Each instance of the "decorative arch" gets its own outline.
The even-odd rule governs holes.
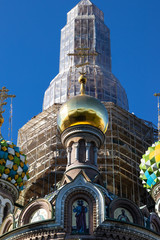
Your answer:
[[[71,211],[68,205],[69,201],[74,201],[74,199],[78,199],[79,195],[77,198],[77,193],[83,198],[81,199],[86,199],[87,202],[91,200],[93,206],[95,217],[94,226],[96,227],[100,224],[105,220],[105,200],[104,196],[102,192],[97,186],[92,183],[87,181],[81,172],[76,178],[73,182],[66,185],[61,188],[57,196],[56,203],[56,214],[55,212],[56,218],[56,224],[62,226],[62,227],[66,226],[66,220],[64,217],[65,214],[70,212]]]
[[[33,213],[40,209],[44,209],[47,213],[47,219],[51,219],[52,217],[52,206],[50,202],[48,200],[41,198],[42,199],[37,199],[29,203],[22,211],[20,215],[18,223],[19,223],[19,226],[21,226],[25,224],[28,224],[30,221],[30,219]]]
[[[135,223],[139,225],[143,226],[143,218],[142,214],[140,210],[136,204],[130,200],[123,198],[117,198],[115,199],[110,203],[109,208],[109,216],[110,218],[114,218],[114,213],[116,209],[121,208],[123,212],[123,209],[126,209],[131,215],[133,219],[133,223]]]
[[[13,229],[13,225],[14,221],[13,218],[13,214],[9,214],[5,219],[2,224],[0,230],[0,235],[4,234],[4,233],[8,232],[8,231]]]
[[[8,204],[10,208],[10,211],[13,212],[14,208],[13,204],[12,203],[9,199],[5,198],[4,199],[1,195],[0,198],[0,204],[5,207],[6,204]]]
[[[160,233],[160,220],[156,213],[152,212],[150,216],[150,227],[152,230],[157,232]]]
[[[87,202],[88,206],[88,216],[89,228],[89,232],[87,233],[91,234],[93,233],[93,229],[97,228],[96,227],[96,201],[92,194],[86,190],[78,189],[68,195],[65,201],[64,216],[64,228],[68,229],[67,230],[67,232],[72,232],[72,216],[73,218],[72,211],[72,207],[74,202],[80,200],[80,199]],[[70,216],[69,218],[67,217]]]
[[[3,198],[3,196],[0,196],[0,207],[1,211],[0,222],[1,224],[7,216],[8,214],[13,213],[14,207],[11,201],[9,200],[11,199]]]

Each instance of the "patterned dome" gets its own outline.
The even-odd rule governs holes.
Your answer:
[[[4,139],[0,139],[0,179],[6,180],[7,181],[13,184],[19,191],[23,190],[24,186],[29,178],[28,171],[29,166],[26,160],[26,156],[20,151],[19,147],[18,147],[11,142],[9,141],[5,141]]]
[[[145,188],[146,188],[148,192],[150,192],[153,186],[158,182],[160,182],[160,141],[159,141],[155,143],[150,147],[148,149],[142,157],[140,166],[140,178],[142,179],[142,183]]]

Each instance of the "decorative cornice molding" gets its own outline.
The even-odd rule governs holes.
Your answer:
[[[71,170],[76,169],[91,169],[97,172],[98,175],[99,173],[99,169],[98,171],[97,167],[90,165],[79,164],[75,165],[72,165],[68,167],[67,168],[65,172],[66,173]]]
[[[0,179],[0,191],[6,193],[4,194],[11,196],[9,197],[13,199],[13,203],[14,202],[18,199],[19,195],[19,193],[16,187],[12,184],[2,179]]]
[[[160,238],[160,236],[152,231],[136,225],[123,222],[115,221],[108,219],[98,226],[96,230],[94,231],[94,235],[92,236],[85,236],[85,239],[99,239],[103,240],[108,239],[117,240],[115,239],[132,240],[156,240]],[[66,233],[66,229],[56,226],[55,225],[52,220],[46,220],[48,221],[39,222],[23,226],[1,236],[1,240],[25,240],[33,238],[33,239],[45,237],[46,240],[48,237],[59,239],[65,239]],[[81,237],[77,235],[74,239],[78,239]],[[69,239],[69,235],[67,238]]]
[[[53,236],[53,237],[55,236],[57,240],[56,234],[57,235],[63,235],[64,238],[65,234],[66,236],[65,230],[60,227],[54,225],[53,220],[45,220],[47,221],[33,223],[31,224],[25,225],[5,234],[1,236],[1,240],[16,240],[29,239],[33,237],[39,237],[46,236],[44,237]]]
[[[98,129],[92,126],[88,125],[76,125],[78,126],[73,126],[66,129],[61,135],[61,140],[63,145],[66,145],[66,141],[71,137],[73,138],[74,136],[81,135],[88,134],[92,136],[92,138],[96,138],[97,142],[97,146],[98,148],[103,144],[105,135]]]
[[[109,219],[105,221],[95,230],[94,235],[96,237],[103,237],[100,239],[111,239],[109,238],[112,234],[113,240],[119,238],[117,239],[134,240],[156,240],[160,238],[159,234],[154,233],[154,232],[134,224],[129,224],[124,222],[122,223],[118,221],[114,220],[114,221]]]

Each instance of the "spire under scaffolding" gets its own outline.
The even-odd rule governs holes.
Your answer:
[[[87,79],[86,88],[86,94],[95,97],[104,102],[112,102],[124,109],[128,111],[128,102],[126,93],[119,81],[113,74],[111,68],[111,58],[110,35],[110,31],[104,22],[104,13],[88,0],[82,0],[67,14],[67,24],[62,28],[61,33],[60,56],[59,73],[51,82],[44,95],[43,110],[47,109],[55,103],[64,103],[67,99],[80,94],[80,85],[74,80],[79,78],[79,70],[85,70]]]

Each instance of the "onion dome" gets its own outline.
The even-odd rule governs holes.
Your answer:
[[[85,124],[93,126],[99,129],[104,133],[106,132],[108,125],[108,114],[106,109],[102,103],[97,99],[88,95],[85,95],[85,90],[84,86],[86,83],[86,79],[82,74],[79,79],[79,81],[81,84],[81,95],[78,95],[72,98],[62,105],[62,106],[59,111],[57,118],[57,122],[60,132],[62,132],[66,129],[73,126],[79,125],[83,125]]]
[[[158,141],[150,147],[148,149],[142,157],[140,166],[140,178],[142,179],[142,183],[143,185],[147,190],[149,192],[151,191],[153,186],[157,183],[160,182],[160,141]]]
[[[26,156],[20,151],[19,147],[18,147],[11,142],[9,141],[7,141],[2,138],[0,140],[0,179],[6,180],[7,181],[11,183],[20,191],[24,189],[24,186],[29,178],[28,171],[29,166],[26,160]]]

